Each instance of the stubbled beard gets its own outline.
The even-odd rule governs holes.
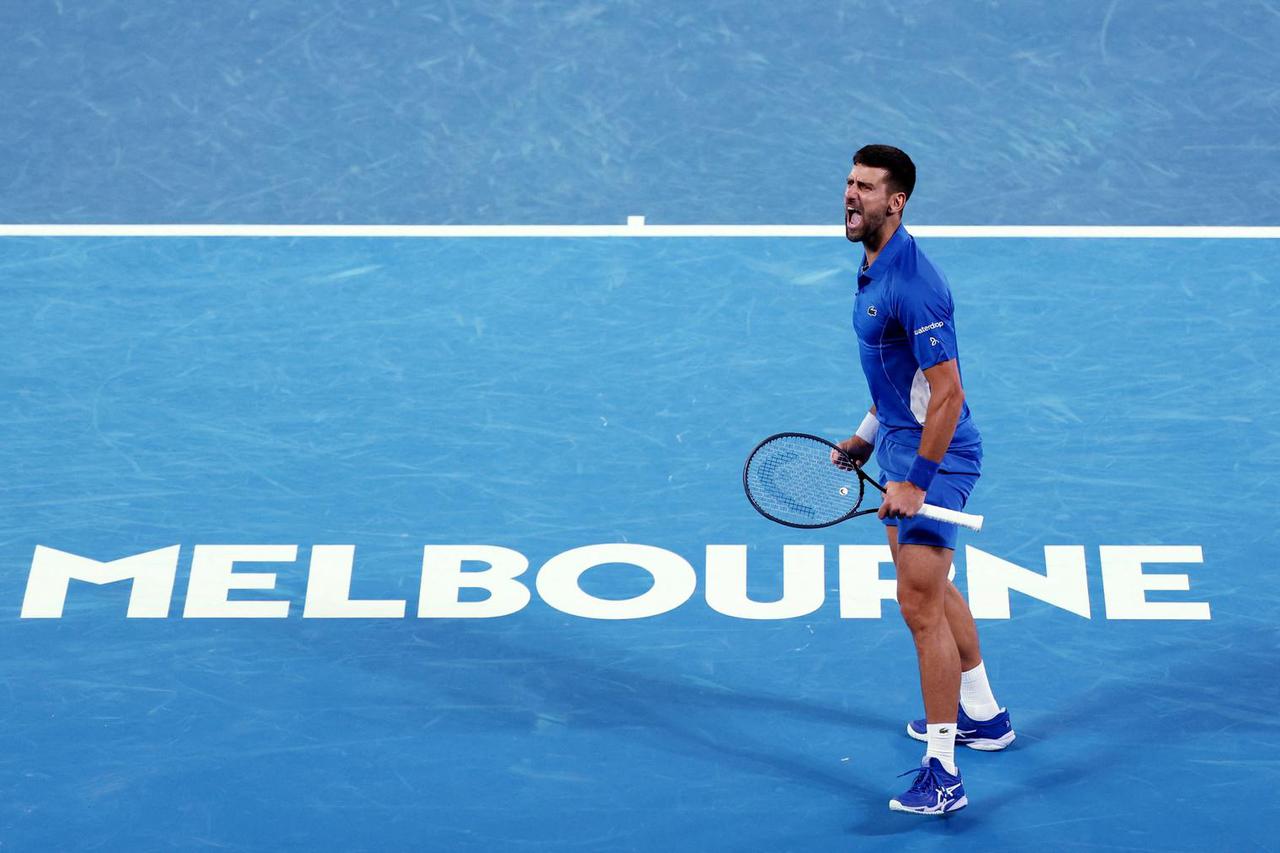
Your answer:
[[[862,217],[862,221],[858,229],[853,232],[850,231],[846,221],[846,238],[852,242],[866,244],[867,239],[876,235],[884,223],[884,219],[874,222],[868,219],[864,210]]]

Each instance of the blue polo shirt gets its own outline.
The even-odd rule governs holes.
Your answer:
[[[881,426],[877,438],[914,449],[919,447],[931,390],[922,370],[951,359],[959,360],[950,288],[941,272],[930,262],[903,226],[899,227],[871,266],[860,269],[853,318],[861,362]],[[963,407],[949,449],[956,450],[980,446],[982,440],[966,403]]]

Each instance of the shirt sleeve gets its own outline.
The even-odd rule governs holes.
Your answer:
[[[905,332],[908,342],[921,370],[925,370],[938,364],[956,358],[958,354],[953,315],[953,300],[945,282],[926,279],[917,279],[907,284],[898,281],[895,313]]]

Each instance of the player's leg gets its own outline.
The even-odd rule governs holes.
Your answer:
[[[1008,712],[997,703],[990,685],[982,657],[977,628],[967,603],[954,584],[948,584],[946,603],[947,620],[955,639],[961,663],[960,686],[960,705],[958,713],[957,743],[973,749],[988,751],[1002,750],[1016,739]],[[924,740],[928,724],[922,719],[911,722],[907,730],[909,735],[918,740]]]
[[[950,659],[956,657],[956,685],[965,662],[969,662],[971,668],[981,662],[976,625],[959,591],[948,579],[953,551],[949,549],[923,546],[906,546],[906,559],[911,561],[910,567],[904,566],[902,549],[898,545],[897,526],[886,526],[887,537],[898,580],[898,599],[904,620],[912,630],[921,671],[922,691],[927,698],[932,685],[937,683],[932,664],[936,659],[948,667],[944,676],[949,678]],[[941,715],[938,721],[949,717],[953,708],[936,708]],[[925,655],[930,658],[930,675],[926,676]],[[938,583],[937,572],[941,565],[941,590],[937,589]],[[926,719],[933,720],[929,713],[929,705],[926,697]],[[940,610],[941,624],[935,624]],[[904,578],[909,586],[904,594]],[[941,609],[936,600],[941,597]]]
[[[947,581],[945,608],[946,617],[956,644],[960,659],[962,674],[979,666],[982,662],[979,639],[975,621],[963,596],[951,581]],[[898,543],[896,526],[885,526],[892,559],[897,564]]]
[[[944,611],[959,657],[961,676],[961,702],[975,719],[984,720],[1000,711],[997,705],[990,715],[973,714],[974,700],[983,698],[981,690],[988,694],[987,701],[994,703],[982,664],[979,639],[976,624],[965,600],[953,583],[947,580],[944,591]],[[896,566],[898,562],[897,526],[887,526],[886,531],[892,558]],[[980,674],[981,685],[975,683],[972,697],[965,696],[966,681],[977,682]]]
[[[951,728],[941,734],[953,736],[930,744],[930,754],[943,759],[950,769],[954,769],[954,754],[948,755],[944,741],[953,741],[960,688],[960,655],[946,614],[947,578],[953,552],[947,548],[912,544],[898,544],[896,561],[898,600],[903,619],[911,631],[918,659],[927,723]]]
[[[1015,738],[1008,711],[997,703],[992,691],[981,655],[976,626],[965,601],[953,584],[948,584],[946,613],[961,661],[960,686],[960,706],[957,711],[957,726],[956,743],[974,749],[985,751],[998,751],[1008,746]],[[908,723],[906,731],[909,736],[921,742],[927,741],[927,719],[920,718]],[[896,534],[891,533],[895,543],[890,547],[896,548]]]
[[[947,620],[956,643],[962,672],[969,671],[980,665],[982,661],[979,638],[976,624],[966,601],[953,583],[948,581],[945,592],[945,611]]]
[[[976,625],[966,602],[953,583],[947,583],[945,613],[960,657],[960,703],[957,713],[956,743],[976,750],[995,751],[1004,749],[1016,738],[1008,711],[997,703],[990,685],[982,658]],[[907,735],[921,742],[927,742],[928,721],[925,717],[910,721],[906,728]],[[896,554],[897,549],[897,530],[889,526],[890,548]]]
[[[978,631],[967,602],[952,582],[946,582],[944,611],[960,660],[960,705],[956,713],[958,725],[956,743],[982,751],[1004,750],[1015,738],[1008,712],[997,703],[990,687],[982,657]],[[900,539],[917,544],[931,545],[955,551],[957,531],[953,526],[915,516],[911,519],[886,521],[890,547],[896,565]],[[935,478],[927,499],[933,504],[962,509],[974,479],[954,475],[941,475]],[[927,741],[928,719],[922,718],[910,722],[906,728],[907,734],[916,740]]]
[[[963,808],[967,800],[954,757],[960,687],[960,657],[946,614],[947,578],[953,552],[951,548],[901,542],[896,545],[897,592],[900,609],[915,644],[925,707],[927,751],[910,789],[889,801],[889,809],[922,814],[940,814]]]

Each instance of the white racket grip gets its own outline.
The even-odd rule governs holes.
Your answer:
[[[931,519],[964,527],[977,532],[981,531],[985,518],[981,515],[967,513],[928,504],[924,504],[920,509],[919,514]]]

